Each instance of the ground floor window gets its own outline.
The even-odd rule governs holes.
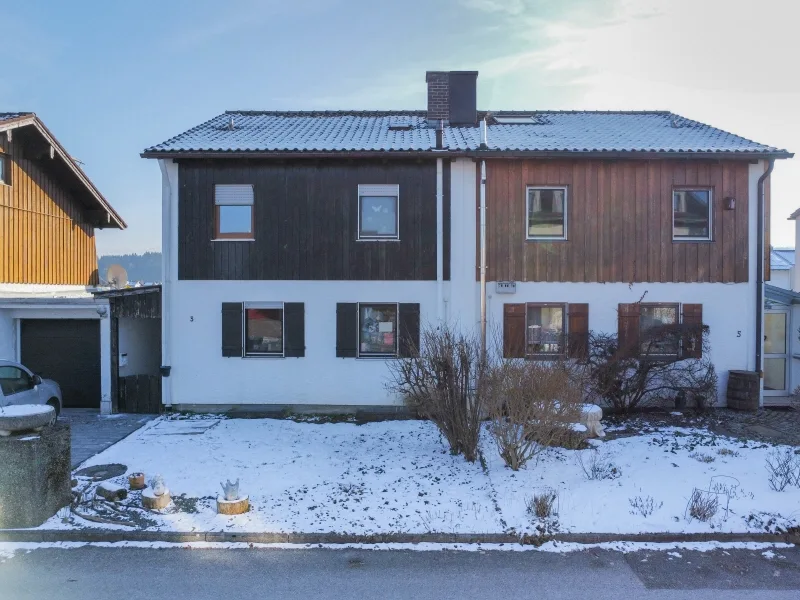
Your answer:
[[[245,356],[283,356],[284,351],[283,314],[283,304],[245,304]]]
[[[359,320],[358,324],[359,338],[359,356],[396,356],[398,352],[398,304],[359,304]]]
[[[673,327],[679,323],[679,304],[650,304],[642,303],[640,309],[639,326],[640,350],[643,355],[652,356],[674,356],[679,353],[680,345],[680,331]]]
[[[538,304],[528,303],[526,311],[526,356],[533,358],[545,358],[563,356],[565,352],[565,320],[566,306],[562,304]]]

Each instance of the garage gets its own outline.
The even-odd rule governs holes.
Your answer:
[[[101,398],[101,377],[100,322],[95,319],[21,319],[20,336],[21,362],[40,376],[55,380],[61,388],[64,408],[100,408]]]

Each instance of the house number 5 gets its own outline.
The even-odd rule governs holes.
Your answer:
[[[742,333],[740,329],[739,331],[738,329],[736,337],[739,338],[740,338]]]
[[[192,316],[190,316],[190,322],[193,322],[194,321],[194,317]]]

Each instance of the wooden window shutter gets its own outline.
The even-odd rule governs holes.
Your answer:
[[[243,303],[222,303],[222,357],[243,357]]]
[[[284,357],[305,357],[305,333],[304,318],[305,316],[304,303],[284,303]]]
[[[568,356],[571,358],[586,358],[588,355],[588,304],[582,303],[570,303],[567,308],[568,312]]]
[[[419,355],[420,337],[420,305],[417,303],[399,303],[398,324],[399,336],[398,352],[398,356],[403,357],[415,357]]]
[[[624,357],[638,357],[640,353],[640,303],[634,303],[632,304],[618,304],[618,353]]]
[[[336,332],[336,357],[356,357],[358,348],[358,303],[337,303]]]
[[[521,304],[504,304],[503,325],[503,358],[525,358],[526,336],[526,304]]]
[[[703,333],[702,310],[702,304],[682,304],[682,322],[685,333],[682,337],[683,353],[683,358],[702,358]]]

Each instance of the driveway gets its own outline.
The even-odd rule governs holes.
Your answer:
[[[128,414],[100,415],[99,410],[66,408],[62,412],[60,418],[69,421],[71,428],[71,448],[72,468],[76,467],[92,456],[106,449],[138,429],[148,422],[156,417],[156,415]]]

